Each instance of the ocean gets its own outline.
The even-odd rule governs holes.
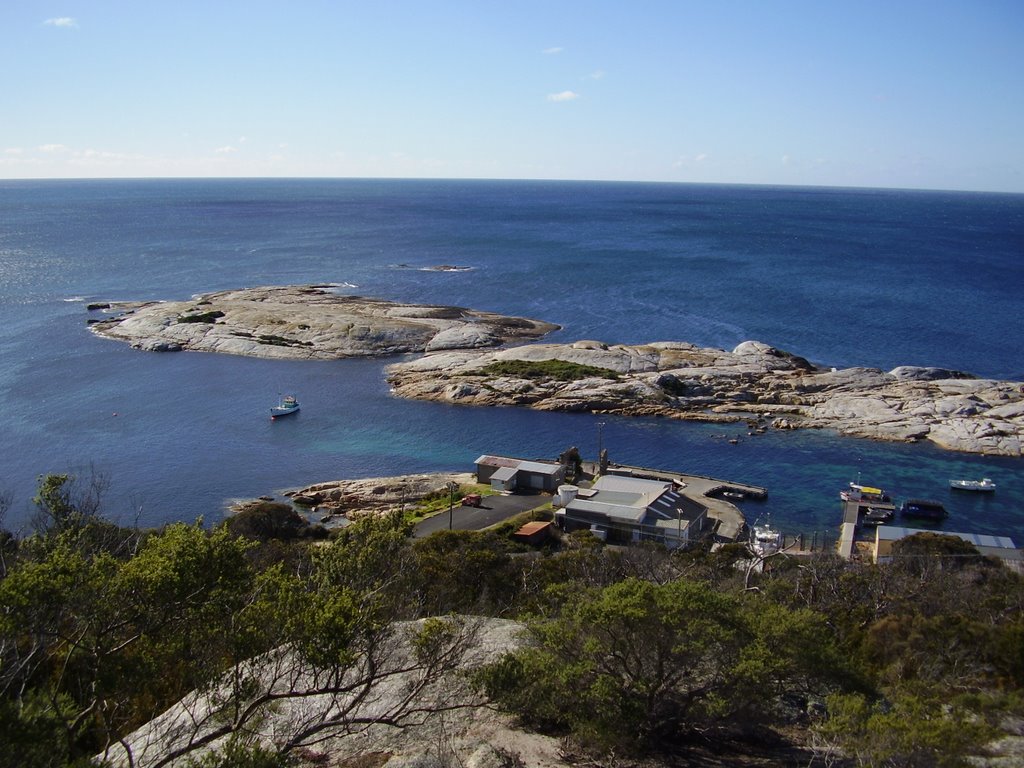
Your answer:
[[[742,505],[748,520],[767,515],[785,531],[834,534],[840,520],[838,490],[856,478],[897,495],[939,498],[951,512],[944,529],[1010,536],[1024,545],[1024,462],[951,453],[924,444],[904,445],[841,437],[827,431],[771,432],[729,444],[738,427],[657,420],[450,406],[398,400],[390,395],[383,374],[387,358],[319,362],[273,361],[197,353],[145,353],[88,332],[86,303],[93,301],[179,299],[214,290],[269,284],[336,283],[355,294],[406,302],[451,304],[551,321],[563,327],[548,340],[595,339],[618,344],[676,339],[726,349],[753,338],[830,366],[936,365],[994,378],[1024,381],[1024,195],[853,189],[584,182],[382,180],[100,180],[94,181],[0,181],[0,395],[6,406],[0,443],[0,491],[9,506],[1,528],[28,530],[37,478],[51,472],[104,479],[103,514],[119,522],[158,525],[177,520],[219,522],[230,502],[333,479],[471,468],[484,452],[550,459],[572,444],[593,459],[601,439],[613,461],[707,475],[766,486],[768,501]],[[948,478],[985,476],[999,483],[995,495],[953,493]],[[267,411],[283,391],[298,395],[303,410],[293,418],[271,423]],[[430,271],[439,264],[466,267],[457,271]]]

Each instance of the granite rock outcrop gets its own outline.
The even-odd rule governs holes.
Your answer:
[[[193,350],[271,358],[304,359],[330,359],[497,346],[512,341],[533,340],[559,328],[544,322],[450,306],[406,304],[336,293],[330,285],[298,285],[222,291],[200,295],[187,302],[110,303],[104,311],[118,313],[90,324],[90,329],[101,336],[124,341],[139,349],[151,351]]]
[[[294,503],[307,507],[313,507],[332,514],[341,513],[352,519],[367,515],[381,515],[404,509],[405,505],[411,504],[433,495],[444,494],[451,482],[461,485],[476,482],[471,473],[428,473],[397,476],[328,481],[315,484],[286,493]]]
[[[975,378],[960,371],[902,366],[891,371],[860,367],[839,370],[817,367],[800,357],[759,342],[746,341],[730,352],[679,342],[662,342],[631,346],[582,341],[571,344],[536,344],[493,351],[446,351],[389,366],[386,375],[396,396],[468,405],[506,406],[515,405],[550,411],[581,411],[724,422],[747,421],[759,428],[829,428],[848,435],[893,441],[930,441],[945,449],[991,455],[1021,456],[1024,443],[1024,383]],[[579,375],[558,378],[525,365],[554,361],[578,367]]]

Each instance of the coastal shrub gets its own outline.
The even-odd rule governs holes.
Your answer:
[[[232,516],[225,522],[232,535],[263,541],[271,539],[290,540],[302,538],[326,538],[328,532],[321,526],[313,526],[290,505],[279,502],[266,501],[251,505]]]
[[[807,610],[794,611],[723,594],[703,583],[681,579],[658,585],[638,578],[627,578],[603,589],[574,588],[556,618],[537,619],[528,624],[535,645],[508,655],[481,671],[478,679],[489,697],[533,726],[568,734],[591,747],[618,752],[644,752],[678,742],[691,733],[722,726],[741,731],[767,716],[774,698],[788,691],[825,692],[827,681],[841,665],[822,618]]]
[[[610,369],[559,360],[540,360],[536,361],[514,360],[506,360],[491,363],[479,370],[480,375],[499,376],[511,376],[529,379],[554,379],[560,381],[573,381],[588,378],[602,378],[616,380],[620,377],[618,373]]]
[[[223,311],[216,310],[193,314],[179,315],[177,319],[177,323],[213,323],[218,319],[225,316]]]

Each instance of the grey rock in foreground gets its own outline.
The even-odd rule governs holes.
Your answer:
[[[189,301],[110,304],[110,310],[120,310],[122,314],[91,323],[90,328],[101,336],[124,341],[139,349],[151,351],[193,350],[270,358],[305,359],[325,359],[498,346],[507,342],[537,338],[559,328],[549,323],[450,306],[400,304],[383,300],[338,294],[329,286],[302,285],[252,288],[203,294]]]
[[[979,454],[1021,456],[1024,432],[1024,383],[979,379],[960,372],[903,366],[888,373],[874,368],[824,369],[812,365],[804,359],[759,342],[746,341],[730,352],[679,342],[662,342],[632,346],[583,341],[572,344],[537,344],[489,352],[459,351],[439,353],[387,367],[388,379],[396,396],[457,404],[499,406],[517,405],[541,410],[589,412],[727,422],[747,420],[761,428],[831,428],[843,434],[892,441],[928,440],[942,448]],[[590,366],[606,372],[570,381],[483,372],[486,365],[511,361],[554,361]]]
[[[296,754],[316,764],[338,765],[362,755],[391,756],[390,766],[472,765],[481,768],[511,768],[520,754],[528,765],[546,768],[565,765],[557,757],[557,740],[516,730],[508,718],[496,713],[464,674],[526,643],[522,624],[502,619],[448,616],[444,619],[459,627],[461,651],[452,658],[453,667],[424,686],[412,637],[423,622],[397,622],[384,642],[387,646],[373,672],[375,682],[366,690],[359,687],[343,693],[318,693],[318,671],[287,646],[241,663],[236,671],[252,681],[253,690],[277,693],[245,731],[247,740],[268,747],[278,745],[293,734],[348,710],[348,727],[333,728],[318,735],[315,745]],[[227,687],[214,686],[187,694],[183,699],[97,756],[116,768],[145,768],[165,764],[180,766],[226,744],[226,736],[211,738],[212,733],[233,716]],[[407,712],[399,724],[388,724],[394,712]],[[188,744],[197,748],[173,760],[174,753],[188,750]]]

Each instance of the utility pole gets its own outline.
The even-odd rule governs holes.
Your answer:
[[[600,421],[597,423],[598,431],[598,447],[597,464],[599,467],[600,463],[601,456],[603,449],[603,428],[606,422]]]
[[[453,530],[453,509],[454,491],[458,488],[458,484],[452,480],[447,483],[449,491],[449,530]]]

